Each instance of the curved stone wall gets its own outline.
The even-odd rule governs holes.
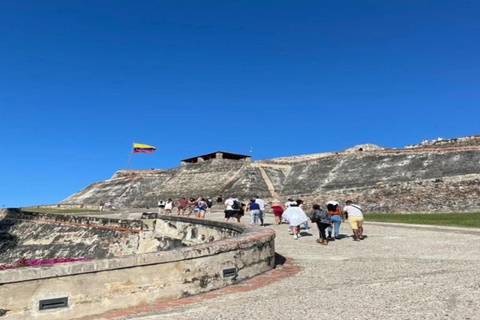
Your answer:
[[[26,219],[35,220],[40,224],[47,223],[55,225],[72,224],[71,219],[78,219],[78,229],[114,230],[125,239],[138,239],[135,254],[125,254],[120,251],[114,257],[97,259],[88,261],[65,263],[39,267],[30,267],[8,270],[0,270],[0,309],[10,310],[2,319],[69,319],[103,312],[114,309],[151,303],[164,299],[174,299],[204,292],[235,283],[271,269],[274,265],[274,231],[270,229],[176,216],[160,217],[156,219],[137,221],[85,218],[26,213],[3,210],[0,216],[0,223],[6,220],[11,221],[13,215],[18,215],[18,220]],[[55,299],[67,298],[67,306],[44,310],[39,310],[41,304],[46,303],[47,307],[61,305]],[[174,249],[165,251],[157,251],[165,248],[157,245],[166,239],[172,242]]]

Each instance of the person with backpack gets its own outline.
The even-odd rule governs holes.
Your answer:
[[[225,212],[224,220],[225,222],[232,218],[238,222],[238,217],[236,216],[240,213],[241,209],[241,204],[239,200],[231,196],[229,197],[228,197],[224,204],[225,209],[224,214]]]
[[[310,220],[311,218],[312,223],[316,223],[319,231],[319,238],[315,241],[318,243],[324,245],[328,245],[328,241],[326,235],[326,229],[331,226],[332,222],[331,216],[326,211],[322,210],[318,204],[314,204],[312,208],[313,208],[313,210],[310,215]]]

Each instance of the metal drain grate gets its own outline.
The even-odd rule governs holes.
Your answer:
[[[60,308],[64,308],[68,307],[68,297],[64,297],[60,298],[50,299],[40,300],[39,303],[39,310],[44,310]]]
[[[228,269],[224,269],[223,272],[223,278],[229,277],[233,277],[237,275],[237,269],[235,268],[230,268]]]

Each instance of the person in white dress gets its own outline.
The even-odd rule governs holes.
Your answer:
[[[308,221],[308,218],[302,209],[303,208],[300,208],[296,202],[291,202],[289,207],[286,209],[282,215],[282,217],[288,221],[290,226],[293,233],[293,237],[296,241],[300,236],[300,225]]]

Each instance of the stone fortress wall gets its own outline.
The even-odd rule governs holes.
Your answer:
[[[116,205],[122,207],[155,207],[158,199],[186,197],[201,195],[215,197],[220,194],[237,196],[245,200],[257,194],[268,200],[279,197],[282,201],[289,197],[301,197],[311,204],[315,202],[322,203],[334,199],[340,201],[351,199],[359,203],[369,212],[476,212],[480,211],[480,155],[480,135],[466,137],[426,141],[420,144],[408,146],[404,149],[391,149],[369,144],[360,145],[342,151],[277,158],[246,162],[224,159],[216,159],[167,170],[119,170],[111,179],[93,184],[62,201],[59,205],[97,205],[112,198]]]
[[[31,319],[71,319],[105,312],[110,310],[180,298],[212,290],[250,278],[273,268],[275,263],[275,232],[271,229],[199,219],[174,216],[165,216],[144,220],[124,220],[24,212],[17,209],[1,209],[0,214],[0,239],[9,239],[8,246],[0,250],[0,264],[11,264],[19,257],[30,259],[89,257],[93,260],[0,270],[0,309],[9,311],[1,318],[10,320]],[[53,301],[62,299],[63,303]]]

